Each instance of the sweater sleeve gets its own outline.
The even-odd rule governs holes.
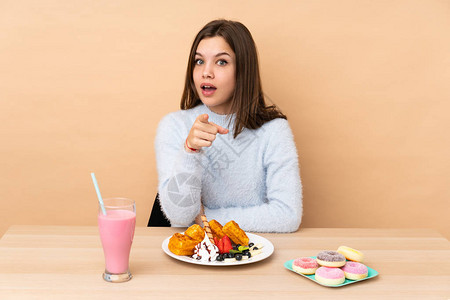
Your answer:
[[[261,205],[254,206],[230,207],[214,209],[205,208],[205,213],[209,219],[216,219],[225,222],[231,220],[235,220],[245,231],[262,232],[292,232],[297,230],[301,222],[302,216],[302,188],[299,170],[298,157],[296,148],[292,132],[287,121],[283,119],[276,119],[268,134],[266,147],[263,158],[263,163],[266,175],[265,185],[266,189],[266,196]]]
[[[158,191],[162,210],[171,223],[172,227],[183,227],[190,226],[194,221],[195,217],[199,214],[201,205],[201,180],[202,172],[200,159],[203,152],[195,153],[188,153],[184,148],[184,143],[190,128],[172,113],[164,117],[159,123],[155,140],[155,148],[158,177]]]

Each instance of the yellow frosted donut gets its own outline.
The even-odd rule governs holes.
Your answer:
[[[345,246],[340,246],[337,250],[337,252],[345,256],[346,259],[349,260],[357,262],[362,262],[364,258],[364,257],[363,253],[355,249]]]

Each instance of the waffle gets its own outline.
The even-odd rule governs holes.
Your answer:
[[[249,239],[245,233],[239,226],[235,221],[230,221],[224,225],[222,229],[224,234],[226,234],[235,244],[239,244],[244,246],[248,245],[249,241]]]
[[[169,242],[168,247],[171,252],[177,255],[193,255],[194,253],[194,249],[198,242],[187,236],[180,233],[176,233],[170,238]]]
[[[209,221],[209,225],[211,229],[213,236],[218,238],[219,240],[225,235],[222,229],[222,225],[217,221],[213,219],[214,220]]]
[[[179,233],[175,233],[169,240],[168,249],[173,253],[177,255],[193,255],[195,246],[203,240],[205,233],[203,229],[198,224],[194,224],[186,230],[184,234]]]
[[[199,225],[197,224],[195,224],[191,226],[184,232],[184,235],[191,237],[191,238],[199,243],[204,239],[205,233],[204,229]]]

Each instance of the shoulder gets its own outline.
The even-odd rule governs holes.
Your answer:
[[[282,118],[277,118],[267,122],[260,128],[264,133],[267,137],[272,137],[289,135],[292,136],[292,131],[290,127],[289,123],[286,119]]]
[[[276,118],[272,120],[265,123],[262,127],[270,128],[273,129],[285,127],[289,127],[289,124],[287,120],[283,118]]]
[[[268,122],[263,125],[265,138],[264,144],[265,142],[264,160],[268,163],[272,161],[288,161],[292,159],[296,160],[298,156],[296,146],[294,139],[293,133],[287,120],[282,118],[278,118]]]
[[[264,138],[266,145],[266,150],[272,149],[273,151],[273,146],[276,145],[276,148],[281,149],[279,150],[285,151],[289,148],[294,144],[295,144],[294,139],[293,133],[290,126],[288,120],[281,118],[276,118],[266,123],[261,127]]]

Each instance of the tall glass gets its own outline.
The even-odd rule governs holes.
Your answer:
[[[108,199],[103,199],[106,215],[103,214],[100,205],[98,213],[98,221],[99,231],[105,258],[105,271],[103,274],[103,279],[109,282],[124,282],[129,280],[133,277],[129,270],[129,256],[135,230],[136,212],[135,201],[125,198],[110,198]]]

